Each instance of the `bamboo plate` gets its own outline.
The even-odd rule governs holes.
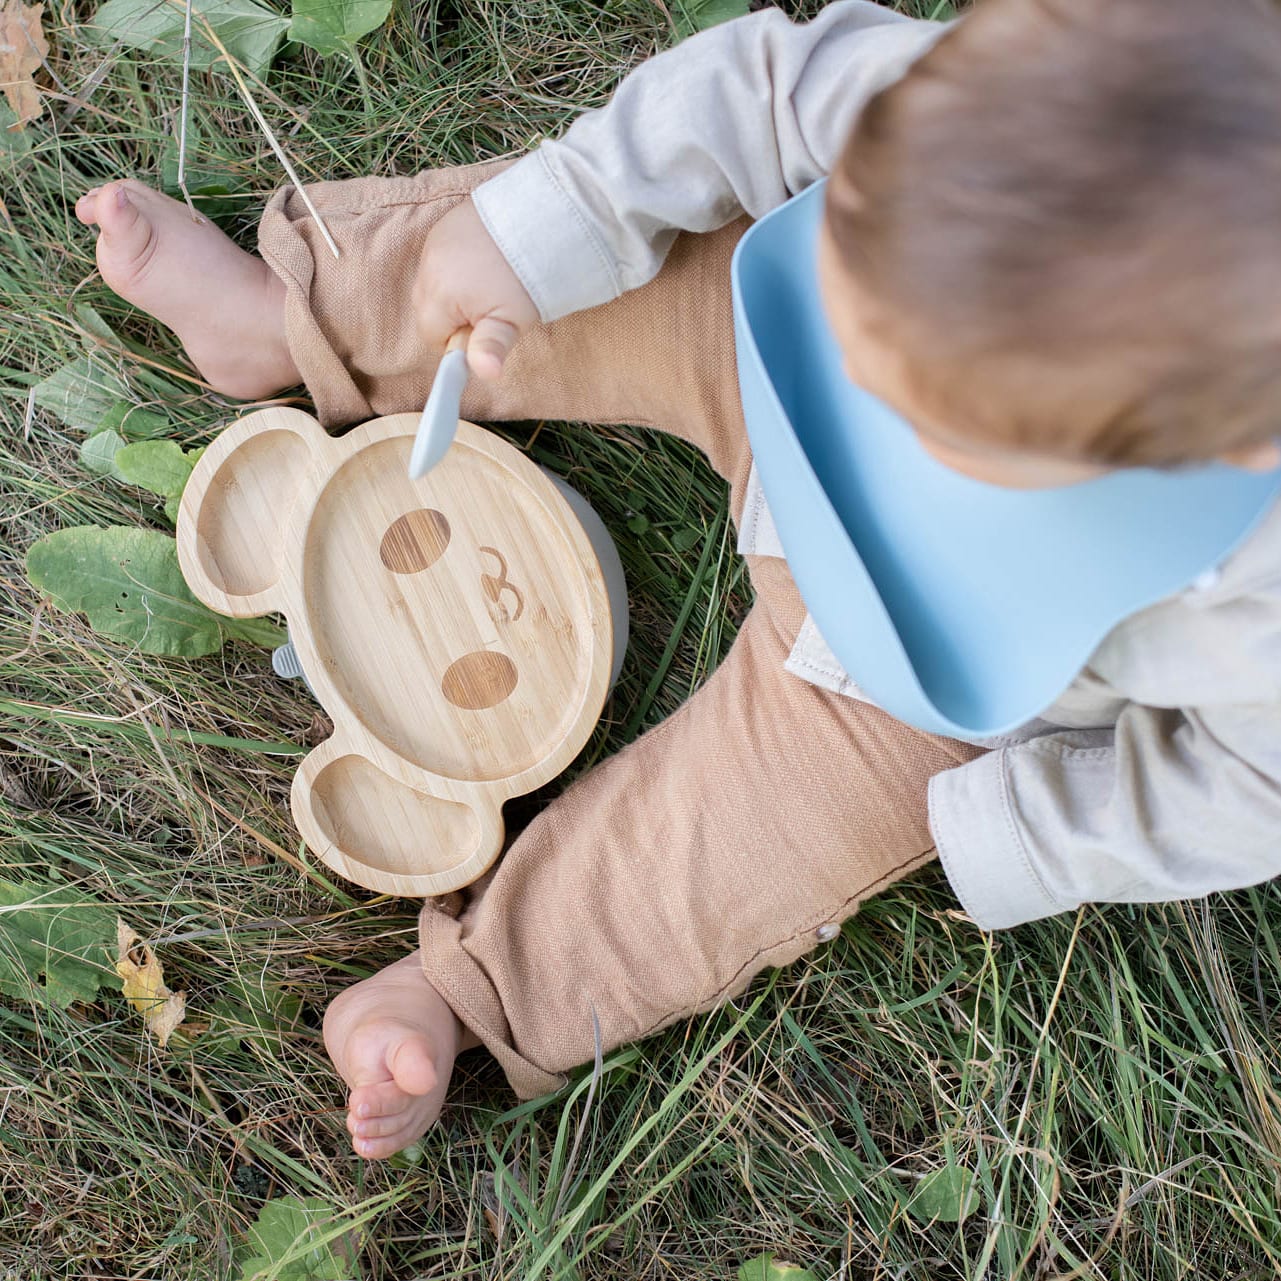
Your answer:
[[[475,425],[460,421],[456,442],[439,466],[415,482],[406,472],[418,415],[404,413],[370,422],[335,440],[301,410],[277,408],[250,414],[222,433],[201,458],[184,492],[178,524],[178,553],[192,593],[216,611],[236,618],[283,612],[305,674],[336,730],[304,759],[293,781],[292,813],[303,838],[331,869],[369,889],[409,896],[438,895],[470,883],[488,870],[503,845],[502,803],[540,786],[563,770],[581,748],[599,717],[610,680],[614,633],[606,584],[591,540],[550,478],[512,446]]]

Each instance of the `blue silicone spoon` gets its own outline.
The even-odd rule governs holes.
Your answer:
[[[408,467],[409,478],[414,481],[425,475],[444,457],[454,438],[460,413],[461,396],[468,380],[466,345],[472,331],[470,327],[463,327],[451,336],[437,371],[417,429]]]

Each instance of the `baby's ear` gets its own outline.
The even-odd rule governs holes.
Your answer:
[[[313,417],[293,408],[274,408],[251,413],[221,433],[200,459],[184,490],[177,528],[177,544],[181,569],[192,592],[214,611],[233,617],[252,617],[278,609],[275,590],[285,552],[283,540],[294,503],[304,485],[317,450],[328,437]]]

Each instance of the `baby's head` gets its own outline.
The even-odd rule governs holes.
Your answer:
[[[1126,464],[1166,466],[1217,458],[1256,468],[1276,465],[1281,424],[1281,9],[1271,0],[983,0],[897,82],[873,99],[859,117],[830,180],[819,264],[827,308],[854,380],[904,414],[941,461],[998,484],[1057,485]]]

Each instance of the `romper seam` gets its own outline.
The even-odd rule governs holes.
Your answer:
[[[787,936],[759,949],[743,961],[729,979],[703,1000],[717,1002],[734,988],[741,976],[759,959],[784,946],[813,933],[819,923],[826,923],[831,917],[840,915],[853,903],[856,907],[895,879],[906,869],[912,869],[934,847],[930,846],[920,853],[895,865],[857,893],[846,898],[833,909],[820,913],[816,920]],[[693,1007],[674,1014],[670,1014],[639,1031],[633,1039],[641,1039],[683,1018],[693,1017]]]

